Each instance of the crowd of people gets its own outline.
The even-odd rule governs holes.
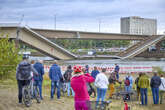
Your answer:
[[[111,99],[115,91],[115,86],[116,82],[120,83],[121,85],[122,81],[119,80],[121,79],[119,75],[120,67],[116,64],[115,63],[115,68],[113,72],[112,73],[108,73],[104,67],[100,72],[95,65],[94,69],[90,72],[89,70],[89,66],[87,65],[83,67],[78,65],[72,67],[71,65],[68,66],[66,71],[65,71],[63,75],[60,66],[56,63],[58,62],[54,61],[50,68],[49,73],[49,77],[51,81],[51,85],[50,98],[52,100],[54,99],[54,95],[56,92],[57,98],[58,99],[60,99],[61,93],[61,88],[62,84],[60,83],[66,83],[67,87],[67,96],[71,96],[70,95],[74,96],[74,102],[75,110],[88,110],[87,104],[86,103],[90,100],[90,96],[94,95],[94,98],[96,95],[96,101],[99,102],[101,98],[101,102],[105,101],[106,93],[107,95],[107,91],[109,88],[108,98]],[[38,86],[40,95],[40,99],[43,100],[42,91],[42,84],[43,80],[44,70],[43,62],[41,61],[37,61],[29,63],[27,60],[27,58],[23,57],[23,61],[21,61],[17,68],[16,73],[16,77],[18,84],[18,97],[19,103],[22,103],[22,88],[29,83],[32,78],[34,79],[34,85]],[[160,78],[155,71],[153,76],[150,81],[149,78],[145,73],[140,73],[138,77],[137,77],[135,81],[137,94],[137,99],[140,99],[142,105],[147,105],[148,88],[151,87],[153,98],[153,103],[155,104],[159,104],[159,98],[160,100],[160,104],[162,104],[163,100],[163,95],[165,91],[165,80],[162,74]],[[129,93],[130,92],[132,91],[133,87],[133,78],[131,74],[127,74],[123,81],[124,83],[125,91]],[[26,71],[24,70],[27,69]],[[97,108],[97,103],[96,106]]]

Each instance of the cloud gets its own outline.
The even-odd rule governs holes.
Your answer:
[[[56,15],[57,21],[57,27],[60,29],[72,29],[81,30],[94,31],[98,31],[98,25],[100,19],[101,21],[101,30],[105,32],[120,32],[120,17],[131,16],[139,16],[147,18],[154,18],[158,20],[158,29],[161,30],[165,27],[165,14],[164,16],[165,8],[165,1],[163,0],[108,0],[43,0],[23,0],[25,1],[19,0],[0,0],[0,21],[19,21],[23,13],[25,15],[24,20],[24,22],[31,26],[36,27],[42,27],[53,28],[54,20],[55,15]]]

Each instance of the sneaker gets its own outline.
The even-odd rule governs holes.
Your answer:
[[[104,107],[102,105],[101,110],[104,110]]]
[[[99,105],[98,106],[97,104],[96,109],[99,109]]]
[[[22,102],[19,102],[18,105],[22,105]]]

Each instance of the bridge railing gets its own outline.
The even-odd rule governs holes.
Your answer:
[[[138,47],[128,53],[127,53],[122,57],[125,57],[129,55],[134,53],[137,54],[138,50],[144,50],[146,46],[149,46],[147,44],[154,42],[156,42],[154,40],[158,41],[164,37],[165,36],[158,36],[160,37],[155,36],[151,36],[153,37],[149,37],[151,38],[147,40]]]
[[[138,43],[127,49],[127,50],[120,53],[118,55],[123,57],[133,52],[137,49],[141,47],[142,47],[147,44],[153,40],[157,38],[157,36],[152,36],[147,38],[146,38],[142,41]]]

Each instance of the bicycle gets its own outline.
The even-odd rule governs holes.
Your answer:
[[[109,104],[113,101],[107,100],[109,101],[102,101],[104,102],[100,101],[88,101],[87,104],[88,110],[110,110]]]
[[[39,88],[36,86],[34,86],[33,82],[34,84],[34,80],[33,79],[31,80],[29,85],[25,85],[22,90],[23,101],[26,107],[30,107],[32,103],[32,99],[36,99],[37,103],[40,103],[41,101],[39,92]]]

